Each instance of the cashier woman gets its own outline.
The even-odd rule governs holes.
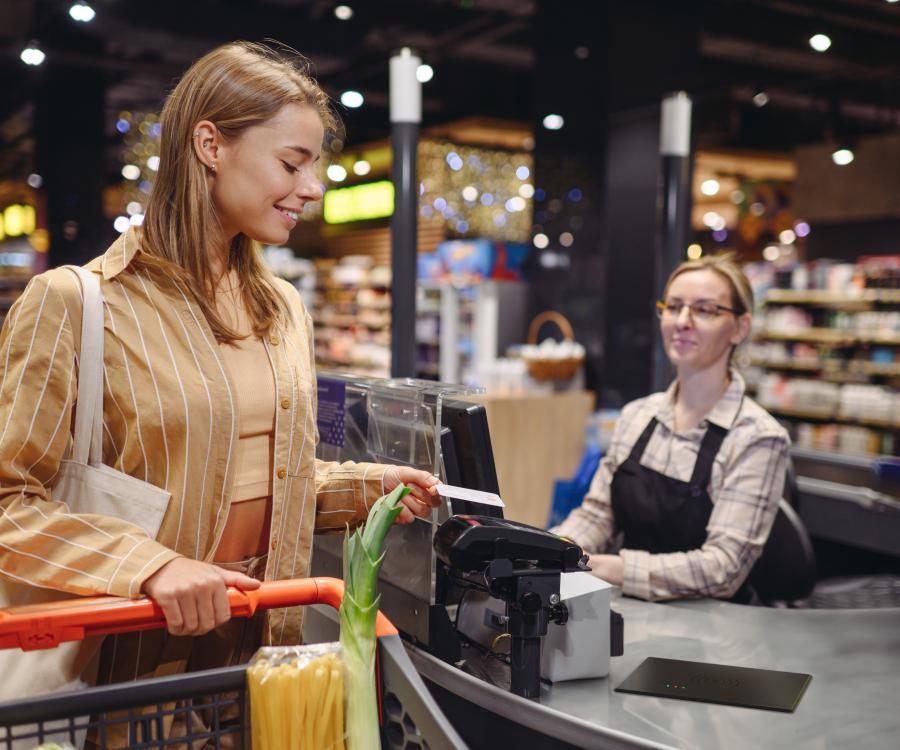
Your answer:
[[[621,588],[624,594],[649,600],[710,597],[750,602],[754,594],[745,582],[769,534],[784,484],[790,439],[775,419],[745,394],[745,382],[730,363],[734,349],[749,334],[753,305],[751,288],[741,269],[726,256],[708,256],[681,264],[671,275],[657,308],[665,351],[677,374],[669,389],[626,404],[618,421],[607,453],[603,458],[582,504],[554,531],[573,540],[589,553],[593,574]]]

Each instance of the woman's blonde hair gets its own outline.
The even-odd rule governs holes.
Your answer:
[[[238,138],[244,130],[273,118],[287,103],[309,105],[316,110],[327,132],[337,130],[338,124],[328,96],[308,73],[306,61],[296,53],[286,54],[262,43],[236,42],[216,48],[192,64],[168,97],[161,113],[159,169],[149,197],[141,233],[141,251],[135,258],[135,264],[159,280],[172,279],[190,289],[219,342],[232,342],[240,337],[218,314],[215,301],[215,280],[208,260],[206,243],[217,227],[217,218],[208,188],[206,167],[196,155],[193,145],[194,128],[202,119],[211,121],[225,140]],[[267,334],[276,322],[286,316],[288,308],[261,256],[260,243],[240,233],[231,242],[228,263],[237,273],[250,320],[257,335]]]
[[[664,293],[664,299],[672,283],[677,277],[687,272],[707,270],[714,272],[728,283],[731,294],[731,305],[737,317],[747,313],[752,314],[754,307],[753,293],[749,281],[735,260],[734,254],[729,252],[715,255],[705,255],[695,260],[689,260],[682,263],[672,272],[667,281]]]

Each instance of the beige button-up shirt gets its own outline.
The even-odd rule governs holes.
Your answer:
[[[757,560],[771,528],[784,486],[790,439],[781,424],[745,394],[744,380],[732,369],[730,385],[708,415],[694,428],[679,432],[674,429],[675,382],[667,390],[627,404],[617,422],[609,449],[599,465],[583,504],[553,531],[568,537],[590,552],[619,552],[624,562],[623,593],[650,600],[711,596],[727,599],[737,591]],[[702,440],[710,421],[728,430],[714,461],[708,490],[713,506],[707,526],[707,538],[700,549],[655,555],[643,550],[622,549],[611,503],[610,488],[615,472],[628,455],[653,416],[659,421],[640,461],[642,466],[686,483],[691,477]]]
[[[228,517],[233,487],[241,394],[236,391],[211,330],[191,297],[173,283],[162,287],[129,266],[139,248],[132,229],[86,267],[99,276],[104,300],[104,350],[103,455],[105,464],[170,491],[172,497],[156,540],[132,524],[113,517],[75,514],[53,499],[53,481],[69,444],[76,400],[81,323],[81,287],[75,274],[59,268],[35,277],[9,312],[0,341],[0,573],[16,581],[83,594],[105,593],[136,598],[145,579],[178,555],[210,561]],[[277,398],[271,534],[265,579],[283,579],[307,576],[313,531],[340,531],[365,519],[369,507],[383,492],[384,465],[317,461],[316,388],[312,323],[296,290],[285,281],[276,281],[290,306],[291,318],[264,342],[275,374]],[[301,607],[269,611],[265,639],[273,643],[299,642],[301,632]],[[143,673],[139,633],[116,637],[119,657],[133,660],[132,677]]]

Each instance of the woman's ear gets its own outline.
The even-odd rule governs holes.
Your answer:
[[[220,144],[220,135],[215,125],[207,120],[201,120],[195,127],[192,135],[194,151],[199,161],[203,164],[213,173],[217,172]]]
[[[735,318],[735,330],[730,339],[730,343],[735,346],[739,345],[746,337],[751,329],[752,317],[749,313],[745,313]]]

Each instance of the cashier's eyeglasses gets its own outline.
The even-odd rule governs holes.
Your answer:
[[[656,301],[656,311],[659,318],[665,320],[675,320],[686,306],[689,310],[692,318],[696,321],[711,321],[724,312],[732,313],[737,317],[738,311],[711,301],[702,300],[692,303],[686,303],[679,300]]]

